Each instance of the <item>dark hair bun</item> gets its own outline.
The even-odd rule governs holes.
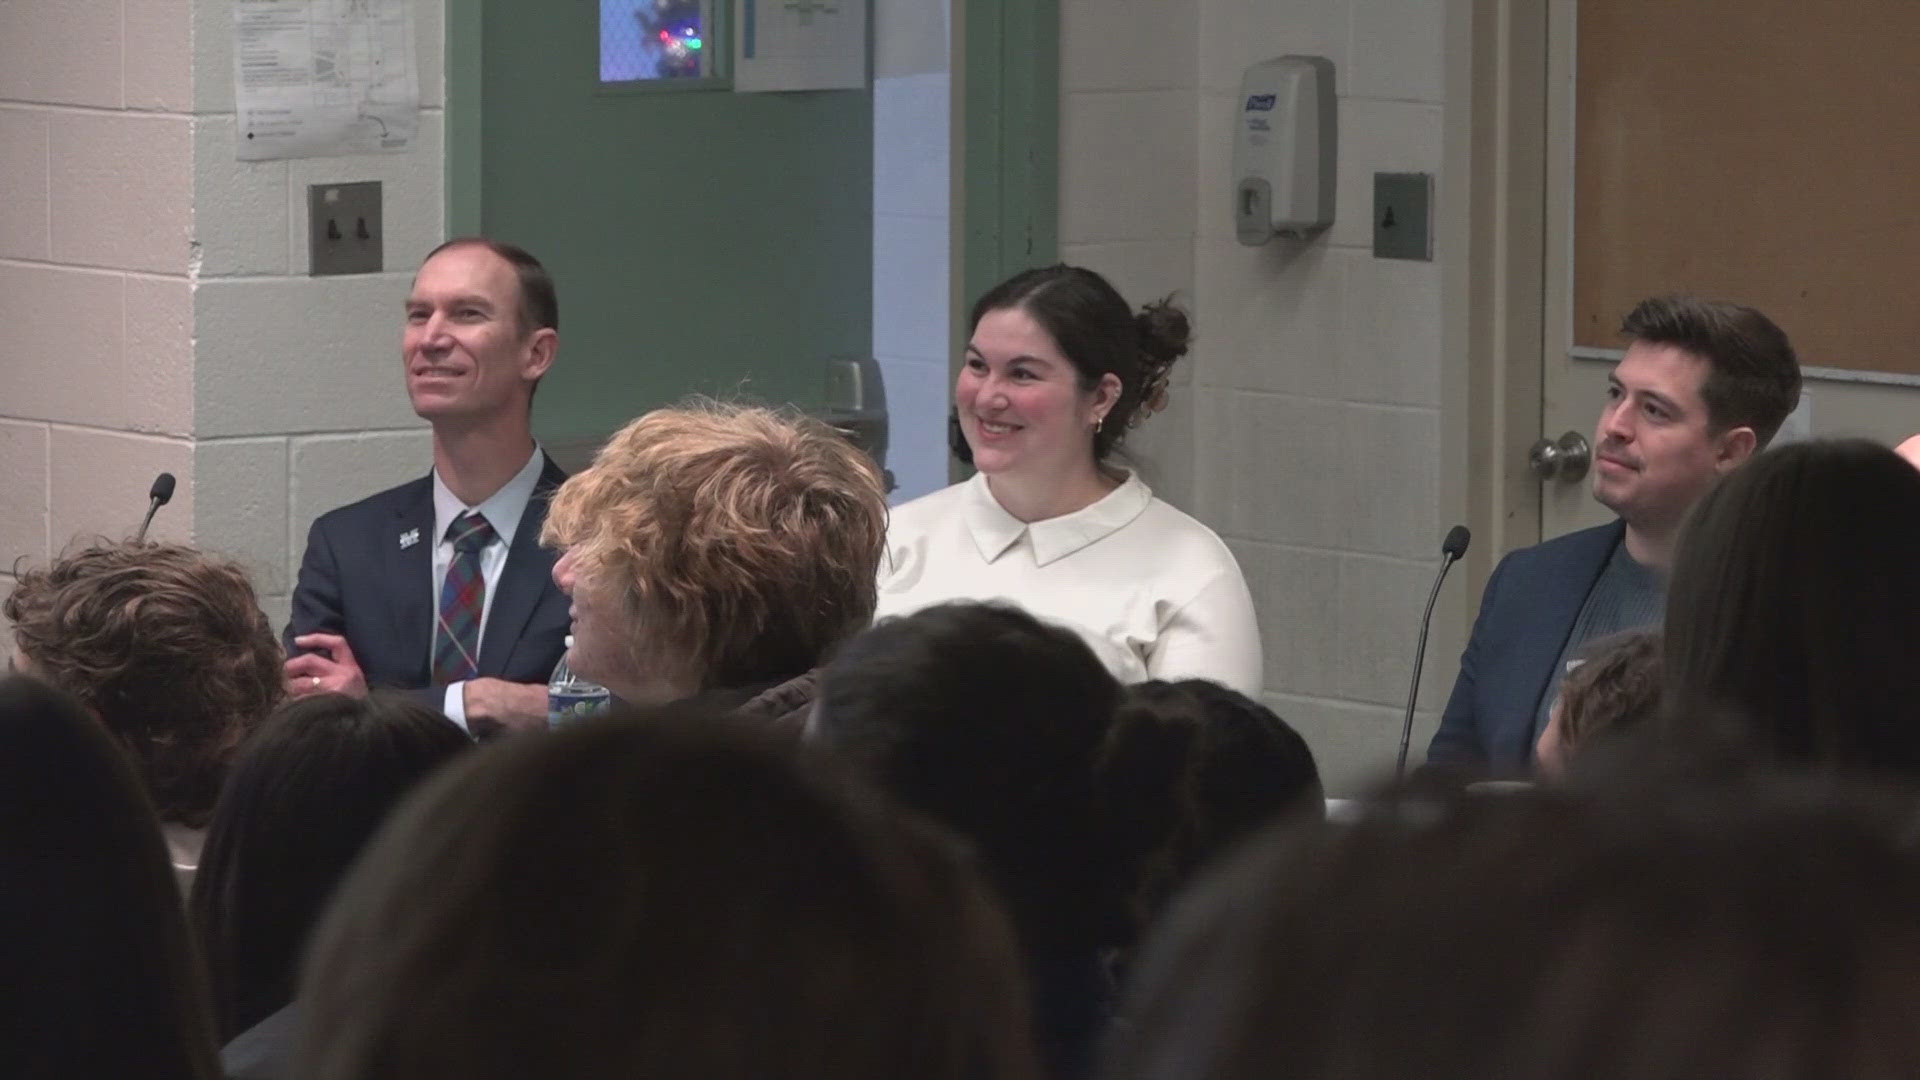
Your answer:
[[[1138,397],[1133,400],[1125,425],[1130,428],[1152,414],[1164,409],[1167,403],[1169,375],[1173,363],[1188,352],[1191,339],[1190,321],[1185,311],[1176,305],[1170,297],[1145,304],[1134,318],[1139,337],[1142,358],[1141,362]]]

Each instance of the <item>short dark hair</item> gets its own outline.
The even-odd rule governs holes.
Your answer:
[[[325,904],[355,858],[403,795],[434,769],[473,744],[466,734],[443,715],[405,696],[378,692],[363,698],[323,693],[285,703],[243,745],[217,804],[195,876],[189,908],[207,956],[221,1038],[228,1041],[292,1001],[300,953]]]
[[[1920,472],[1884,446],[1860,439],[1799,442],[1767,452],[1721,481],[1696,505],[1681,535],[1669,584],[1664,643],[1666,701],[1660,726],[1664,737],[1691,744],[1704,738],[1727,739],[1774,762],[1802,768],[1885,771],[1920,779],[1920,589],[1920,563],[1913,551],[1920,532]]]
[[[1675,1080],[1700,1076],[1906,1076],[1920,1056],[1920,1031],[1911,1022],[1911,971],[1920,933],[1920,860],[1914,852],[1912,795],[1864,795],[1851,786],[1756,782],[1731,788],[1665,785],[1593,798],[1553,789],[1482,795],[1399,794],[1374,803],[1352,824],[1295,823],[1265,836],[1178,905],[1141,961],[1108,1077],[1118,1080],[1251,1080],[1273,1076],[1359,1080],[1527,1077],[1539,1080]]]
[[[1076,370],[1082,391],[1091,391],[1107,373],[1115,374],[1121,384],[1120,397],[1092,437],[1095,460],[1104,458],[1144,416],[1163,407],[1171,366],[1190,349],[1190,324],[1186,313],[1168,298],[1147,303],[1137,313],[1105,277],[1087,268],[1059,264],[1022,271],[982,295],[972,309],[970,326],[975,327],[990,312],[1015,308],[1025,311],[1049,334]],[[965,460],[971,460],[963,439],[955,451]]]
[[[1014,606],[950,602],[884,621],[849,642],[823,672],[808,735],[901,802],[943,824],[978,846],[989,875],[1006,901],[1028,955],[1076,955],[1127,942],[1130,930],[1131,870],[1102,814],[1102,764],[1120,688],[1086,643],[1066,628],[1045,624]]]
[[[27,677],[0,678],[0,897],[0,951],[11,993],[0,1035],[8,1076],[152,1077],[167,1080],[213,1080],[219,1073],[204,980],[181,907],[178,886],[154,811],[125,753],[75,698]]]
[[[1584,661],[1564,678],[1560,691],[1561,735],[1569,751],[1585,741],[1603,737],[1606,732],[1641,726],[1658,715],[1662,695],[1661,634],[1657,629],[1638,629],[1607,636],[1583,648]]]
[[[1802,381],[1796,354],[1785,333],[1760,311],[1740,304],[1682,296],[1663,296],[1642,300],[1624,319],[1620,332],[1635,341],[1674,347],[1705,361],[1710,367],[1701,391],[1711,428],[1717,432],[1744,425],[1755,432],[1758,448],[1766,447],[1798,404]]]
[[[1137,914],[1143,925],[1159,913],[1173,894],[1190,882],[1201,868],[1280,814],[1293,809],[1313,815],[1324,813],[1324,793],[1315,759],[1304,738],[1273,711],[1234,690],[1206,680],[1153,681],[1126,688],[1116,717],[1113,745],[1127,748],[1110,767],[1116,808],[1163,820],[1138,822],[1139,833],[1157,841],[1142,869]],[[1127,793],[1117,790],[1122,783],[1136,789]]]
[[[523,248],[505,241],[483,236],[468,236],[451,239],[437,246],[421,261],[422,265],[444,251],[458,247],[481,247],[506,261],[514,269],[519,287],[518,319],[522,338],[540,329],[559,330],[559,317],[556,287],[548,270],[537,258]]]
[[[22,574],[3,608],[35,673],[79,697],[131,751],[163,820],[198,828],[210,817],[229,758],[244,737],[283,697],[283,650],[262,612],[246,571],[233,561],[180,544],[120,542],[90,546]]]
[[[839,777],[802,766],[790,749],[728,725],[717,711],[687,707],[618,715],[484,746],[426,782],[383,829],[347,881],[317,931],[301,987],[307,1039],[297,1075],[332,1080],[403,1076],[511,1077],[643,1074],[716,1080],[892,1078],[1032,1080],[1033,1061],[1012,934],[956,843]]]

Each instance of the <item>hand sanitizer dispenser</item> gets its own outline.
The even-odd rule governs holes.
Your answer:
[[[1334,217],[1337,149],[1337,117],[1333,62],[1322,56],[1285,56],[1248,67],[1243,77],[1236,120],[1234,152],[1234,214],[1238,241],[1251,247],[1264,244],[1275,235],[1304,239],[1331,225]]]

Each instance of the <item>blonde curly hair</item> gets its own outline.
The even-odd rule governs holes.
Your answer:
[[[579,580],[621,598],[634,664],[668,665],[698,690],[745,686],[794,677],[820,664],[831,649],[871,623],[887,519],[883,482],[875,464],[838,431],[818,421],[762,408],[706,402],[651,412],[616,432],[584,472],[570,478],[552,498],[541,541],[567,550]]]

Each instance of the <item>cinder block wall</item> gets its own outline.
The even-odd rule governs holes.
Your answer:
[[[174,502],[157,517],[152,536],[186,540],[239,557],[252,569],[270,619],[280,626],[308,522],[327,508],[425,470],[428,436],[404,402],[398,355],[401,301],[419,256],[443,237],[443,1],[414,0],[423,109],[420,144],[405,155],[258,163],[236,161],[231,39],[233,0],[100,0],[83,4],[26,3],[0,6],[0,239],[0,402],[0,593],[17,561],[42,562],[79,538],[128,535],[137,526],[154,473],[172,470],[181,481]],[[380,179],[385,185],[387,273],[330,279],[306,278],[305,190],[309,183]]]
[[[1444,104],[1442,34],[1446,0],[1063,0],[1062,229],[1066,257],[1107,272],[1131,299],[1182,289],[1196,316],[1197,349],[1174,386],[1173,405],[1140,429],[1134,448],[1157,491],[1226,535],[1254,590],[1265,640],[1267,703],[1307,735],[1334,793],[1348,793],[1392,764],[1419,617],[1443,530],[1439,518],[1441,313],[1439,264],[1376,260],[1370,253],[1371,174],[1378,170],[1440,172]],[[1326,55],[1337,63],[1339,99],[1338,221],[1330,233],[1307,244],[1277,240],[1256,249],[1237,244],[1231,222],[1231,137],[1241,73],[1250,63],[1290,53]],[[1459,635],[1437,624],[1423,688],[1415,761],[1456,671]]]

